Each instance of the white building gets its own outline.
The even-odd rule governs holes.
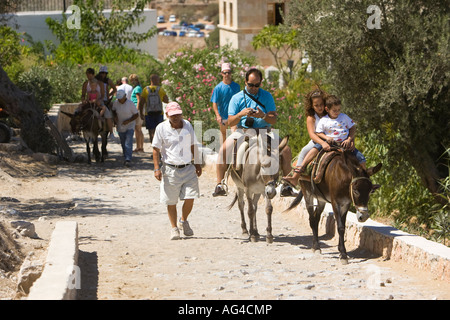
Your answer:
[[[43,42],[46,40],[50,40],[56,44],[59,44],[59,42],[49,29],[45,21],[49,17],[55,20],[62,21],[62,15],[61,11],[34,11],[32,12],[19,12],[15,14],[15,22],[18,26],[17,32],[25,32],[30,35],[35,42],[39,41]],[[145,18],[145,21],[139,25],[134,26],[131,31],[142,33],[146,32],[151,28],[156,25],[157,15],[156,10],[152,9],[145,9],[142,14]],[[157,59],[158,53],[157,34],[154,37],[138,45],[136,44],[126,44],[131,48],[141,49],[143,51],[148,53]],[[105,17],[109,17],[111,10],[104,10]],[[67,16],[70,17],[70,12],[66,12]]]

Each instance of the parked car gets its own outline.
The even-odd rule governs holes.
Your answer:
[[[180,37],[184,37],[186,34],[186,32],[184,31],[180,31],[179,34]]]
[[[195,30],[191,30],[187,33],[187,37],[197,37],[197,31]]]
[[[216,26],[212,24],[208,24],[206,25],[205,26],[205,30],[215,30],[216,28]]]
[[[199,23],[197,24],[195,24],[194,27],[200,29],[205,29],[205,24]]]
[[[157,18],[157,23],[165,23],[165,19],[163,15],[159,16]]]
[[[176,22],[176,16],[174,15],[170,15],[169,20],[169,22]]]
[[[176,31],[166,30],[163,32],[163,36],[177,36],[177,32]]]

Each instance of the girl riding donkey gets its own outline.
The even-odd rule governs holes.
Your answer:
[[[341,101],[334,94],[326,97],[325,101],[326,105],[325,109],[328,114],[322,117],[317,124],[315,131],[315,133],[320,139],[307,154],[303,160],[300,166],[297,166],[295,173],[292,177],[284,177],[283,179],[297,186],[299,177],[305,172],[306,167],[317,155],[322,148],[327,151],[330,150],[330,145],[337,143],[345,149],[351,150],[358,160],[362,168],[366,170],[366,160],[362,153],[354,147],[354,139],[356,131],[353,120],[345,114],[341,112]]]

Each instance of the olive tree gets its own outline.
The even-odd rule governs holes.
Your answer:
[[[449,11],[448,2],[440,0],[436,1],[380,0],[374,6],[372,1],[323,0],[325,1],[306,0],[298,2],[291,1],[287,19],[290,26],[298,30],[298,41],[303,44],[311,59],[314,67],[325,71],[327,80],[344,102],[344,112],[349,113],[357,122],[360,133],[377,130],[379,142],[389,146],[389,156],[399,163],[408,162],[413,166],[427,188],[436,196],[440,191],[438,181],[448,175],[448,171],[441,156],[450,144],[449,124],[450,114],[449,77],[450,73],[449,26]]]

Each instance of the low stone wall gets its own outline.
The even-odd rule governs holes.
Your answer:
[[[56,225],[52,234],[47,256],[43,272],[39,279],[33,285],[30,290],[27,300],[72,300],[76,299],[76,294],[80,284],[80,272],[78,268],[78,227],[77,222],[71,221],[59,221]]]

